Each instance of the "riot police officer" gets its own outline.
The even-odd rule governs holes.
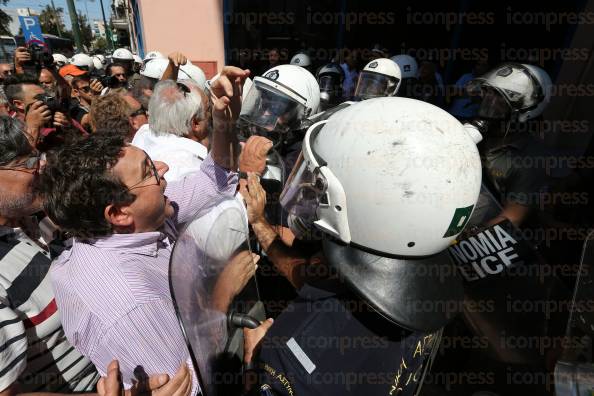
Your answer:
[[[418,390],[439,342],[440,329],[447,323],[461,298],[461,282],[445,250],[464,228],[478,197],[481,181],[481,165],[477,148],[460,123],[445,112],[423,102],[402,98],[379,98],[357,103],[310,127],[304,139],[302,151],[280,198],[282,206],[289,212],[290,228],[298,239],[319,235],[317,254],[308,254],[297,239],[291,247],[284,242],[264,218],[265,194],[253,173],[241,190],[247,204],[250,223],[267,255],[298,290],[298,298],[272,323],[268,321],[256,330],[246,330],[246,360],[259,370],[258,390],[265,395],[342,395],[349,392],[359,395],[413,395]],[[261,349],[257,357],[251,352],[258,343]]]
[[[402,72],[397,64],[389,58],[379,58],[373,60],[366,65],[360,74],[354,96],[355,100],[364,100],[377,97],[383,97],[396,96],[400,87],[402,79]]]
[[[500,202],[503,206],[503,211],[489,223],[493,224],[504,218],[519,226],[528,219],[531,209],[541,207],[540,198],[546,187],[546,169],[541,160],[546,157],[547,151],[534,135],[539,129],[540,117],[550,101],[552,84],[549,75],[542,69],[536,66],[516,63],[505,63],[470,82],[469,88],[470,92],[479,93],[482,99],[479,111],[479,120],[486,121],[483,125],[485,139],[482,145],[483,162],[494,193],[498,193]]]
[[[340,64],[336,63],[330,63],[321,67],[318,71],[316,75],[320,89],[320,104],[321,110],[327,110],[341,103],[342,99],[342,87],[345,76]]]

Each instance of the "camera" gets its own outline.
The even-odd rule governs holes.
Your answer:
[[[42,68],[51,67],[53,64],[53,58],[51,54],[46,49],[41,46],[37,45],[31,45],[26,49],[30,56],[30,60],[23,64],[26,73],[34,75],[38,74]]]
[[[99,80],[104,87],[106,87],[114,89],[125,87],[125,84],[123,84],[114,76],[106,76],[108,75],[101,77]]]
[[[42,67],[51,66],[53,63],[53,56],[42,47],[37,45],[32,45],[27,48],[29,54],[31,58],[30,62],[32,63],[41,65]]]
[[[42,101],[48,108],[53,115],[57,112],[60,112],[64,114],[68,114],[69,108],[69,99],[59,99],[53,96],[45,94],[39,94],[34,97],[37,101]]]

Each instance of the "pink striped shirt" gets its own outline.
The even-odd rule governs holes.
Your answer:
[[[168,273],[170,254],[180,225],[207,212],[225,197],[233,197],[237,186],[237,174],[221,168],[208,156],[202,164],[200,171],[179,181],[169,183],[165,193],[177,208],[175,218],[170,220],[158,231],[132,234],[117,234],[92,240],[74,240],[72,248],[64,252],[52,265],[50,272],[63,327],[69,341],[95,364],[101,375],[105,375],[109,363],[114,359],[119,359],[124,385],[130,388],[137,369],[149,375],[163,373],[173,376],[184,361],[189,361],[189,353],[176,316],[169,288]],[[199,391],[198,382],[194,374],[193,395]]]

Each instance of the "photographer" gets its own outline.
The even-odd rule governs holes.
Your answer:
[[[55,95],[56,88],[57,82],[55,77],[51,70],[46,68],[42,68],[40,72],[38,82],[45,90],[48,95]]]
[[[14,56],[15,74],[30,74],[38,77],[42,69],[52,67],[53,63],[53,58],[49,52],[43,47],[36,45],[32,45],[28,47],[18,47],[15,51]]]
[[[91,81],[89,76],[85,74],[74,78],[71,83],[72,89],[71,97],[72,97],[71,105],[69,111],[69,116],[87,130],[90,130],[90,120],[89,113],[93,100],[98,96],[99,96],[103,88],[100,82],[96,80]]]
[[[57,131],[61,131],[65,127],[70,125],[64,101],[59,98],[48,96],[39,84],[37,78],[24,74],[17,76],[11,76],[5,80],[5,93],[7,97],[11,115],[26,123],[28,134],[31,136],[32,144],[37,145],[41,140],[49,142],[56,137],[48,137]]]
[[[106,77],[110,77],[107,85],[114,90],[121,89],[128,89],[128,76],[124,64],[114,63],[109,65],[106,69]]]

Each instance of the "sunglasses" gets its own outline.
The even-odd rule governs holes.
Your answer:
[[[90,86],[86,86],[77,88],[79,91],[82,91],[86,93],[89,93],[91,89],[90,90]]]

